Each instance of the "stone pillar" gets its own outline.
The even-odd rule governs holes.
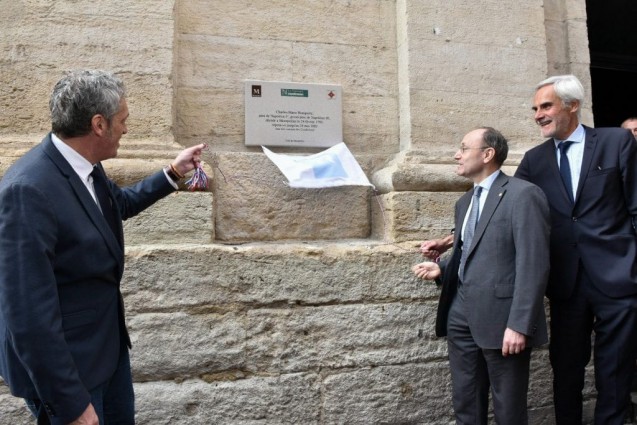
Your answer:
[[[400,153],[383,168],[374,173],[373,181],[382,193],[385,213],[384,222],[374,221],[374,232],[392,240],[422,239],[447,233],[452,225],[451,208],[459,193],[470,187],[469,182],[456,176],[453,157],[464,134],[479,126],[491,126],[501,131],[510,142],[510,151],[504,172],[513,173],[524,152],[542,140],[532,118],[531,103],[535,84],[552,74],[575,72],[589,88],[588,57],[585,14],[585,5],[574,7],[561,0],[502,3],[494,0],[477,2],[436,0],[432,1],[397,0],[397,43],[400,90]],[[409,213],[418,207],[427,209],[419,214]],[[584,116],[590,116],[590,106]]]

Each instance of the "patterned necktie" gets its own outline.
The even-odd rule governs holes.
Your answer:
[[[104,217],[108,223],[116,238],[118,234],[118,227],[116,224],[115,216],[105,176],[96,165],[90,175],[92,176],[95,193],[99,203],[100,208]]]
[[[461,283],[464,279],[464,268],[475,230],[479,217],[479,206],[482,187],[480,186],[475,186],[474,191],[471,209],[465,225],[465,229],[463,235],[462,255],[458,273]]]
[[[558,148],[560,151],[560,173],[568,194],[572,203],[574,200],[573,195],[573,191],[570,164],[567,155],[567,151],[570,145],[575,142],[569,141],[565,141],[558,144]]]

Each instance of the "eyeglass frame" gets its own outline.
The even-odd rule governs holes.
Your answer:
[[[491,148],[493,148],[489,146],[477,147],[466,147],[461,145],[458,150],[460,150],[463,155],[467,150],[478,149],[482,150]]]

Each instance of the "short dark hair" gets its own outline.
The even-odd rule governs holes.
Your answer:
[[[497,165],[501,166],[507,158],[508,154],[508,142],[506,138],[497,130],[491,127],[479,127],[484,130],[485,130],[483,134],[483,141],[486,146],[495,149],[495,154],[494,158]]]

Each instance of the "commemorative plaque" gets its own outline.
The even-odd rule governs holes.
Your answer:
[[[326,147],[331,147],[343,141],[342,126],[342,88],[338,85],[293,83],[289,82],[275,82],[249,80],[245,82],[245,145],[250,146]]]

